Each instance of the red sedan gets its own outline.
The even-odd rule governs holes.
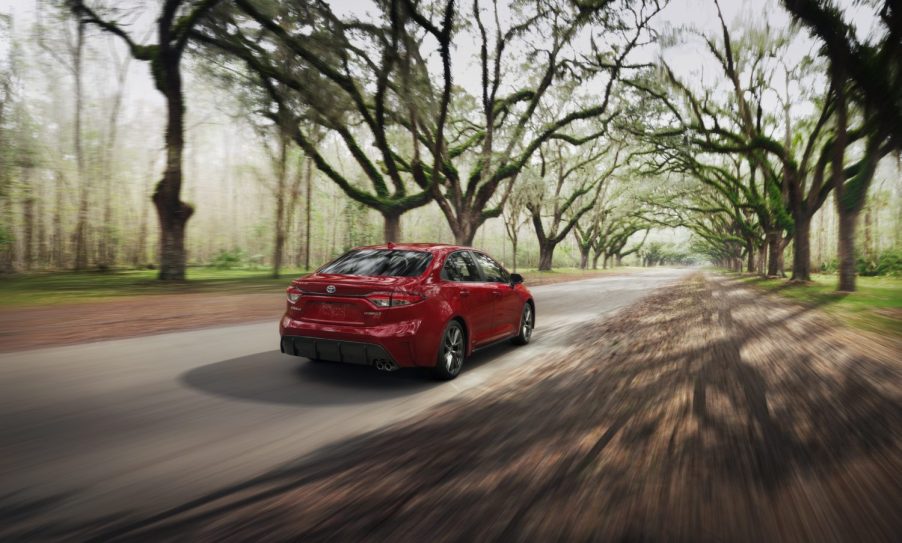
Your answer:
[[[460,373],[465,358],[475,350],[506,339],[522,346],[530,341],[535,321],[535,304],[520,275],[509,273],[486,253],[467,247],[432,244],[392,244],[355,248],[311,274],[293,281],[287,291],[288,299],[286,312],[280,322],[281,352],[311,359],[370,365],[385,371],[414,366],[431,367],[439,378],[452,379]]]

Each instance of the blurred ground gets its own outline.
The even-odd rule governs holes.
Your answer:
[[[0,306],[0,352],[156,334],[173,331],[266,320],[276,323],[284,311],[284,292],[292,278],[273,279],[263,272],[248,272],[240,270],[205,270],[195,279],[187,283],[165,284],[151,278],[152,271],[130,272],[115,274],[68,274],[40,275],[4,280],[0,293],[4,299]],[[535,286],[584,279],[604,274],[608,276],[630,272],[628,267],[608,270],[584,270],[566,269],[549,272],[527,271],[523,273],[529,286]]]
[[[83,533],[102,539],[177,539],[189,541],[662,541],[895,541],[902,530],[902,434],[902,351],[843,328],[814,309],[767,297],[722,277],[698,276],[655,294],[612,318],[584,328],[570,347],[516,372],[491,391],[446,403],[409,422],[324,450],[310,458],[156,515],[111,526],[100,521],[83,525]]]

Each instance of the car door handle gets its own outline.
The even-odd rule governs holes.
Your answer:
[[[470,291],[468,290],[462,290],[459,292],[461,297],[466,297],[470,295]]]
[[[492,293],[497,297],[498,297],[502,296],[502,292],[496,290]]]

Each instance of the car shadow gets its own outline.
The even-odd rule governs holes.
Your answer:
[[[428,370],[416,368],[387,373],[378,371],[371,367],[325,362],[313,362],[303,358],[288,356],[274,350],[218,362],[193,369],[182,375],[180,380],[183,384],[207,394],[263,403],[318,406],[369,403],[415,394],[429,389],[441,383],[431,379]]]
[[[207,394],[255,402],[292,405],[320,406],[371,403],[416,394],[442,385],[443,381],[435,380],[429,368],[405,368],[392,372],[382,372],[368,366],[327,362],[314,362],[305,358],[290,356],[273,350],[222,361],[192,369],[181,376],[180,381],[189,387]],[[464,362],[463,375],[508,354],[518,348],[504,340],[475,352]]]

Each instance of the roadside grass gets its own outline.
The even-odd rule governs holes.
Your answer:
[[[760,289],[807,304],[815,305],[853,327],[881,334],[902,338],[902,277],[857,277],[857,291],[852,293],[840,293],[836,291],[837,275],[814,274],[810,284],[794,283],[784,279],[765,279],[758,276],[752,277],[730,274],[739,277],[748,284]]]
[[[0,279],[0,307],[11,307],[97,301],[133,296],[187,293],[219,293],[234,294],[258,292],[277,292],[286,287],[292,279],[307,273],[302,269],[284,269],[279,279],[272,278],[269,269],[220,269],[204,267],[190,267],[187,271],[187,280],[183,282],[167,283],[156,280],[157,270],[124,270],[108,272],[51,272],[16,275]],[[577,279],[581,276],[587,277],[630,269],[621,267],[595,270],[581,270],[577,268],[557,268],[551,271],[542,272],[529,268],[518,270],[524,277],[527,284],[539,284],[564,279]]]
[[[157,281],[157,270],[130,270],[107,272],[56,272],[25,274],[0,279],[0,306],[42,305],[51,303],[93,301],[131,296],[183,293],[239,293],[277,291],[288,286],[291,279],[306,272],[296,269],[285,269],[279,279],[272,278],[269,269],[233,269],[227,270],[202,267],[190,267],[187,271],[187,281],[173,283]]]

